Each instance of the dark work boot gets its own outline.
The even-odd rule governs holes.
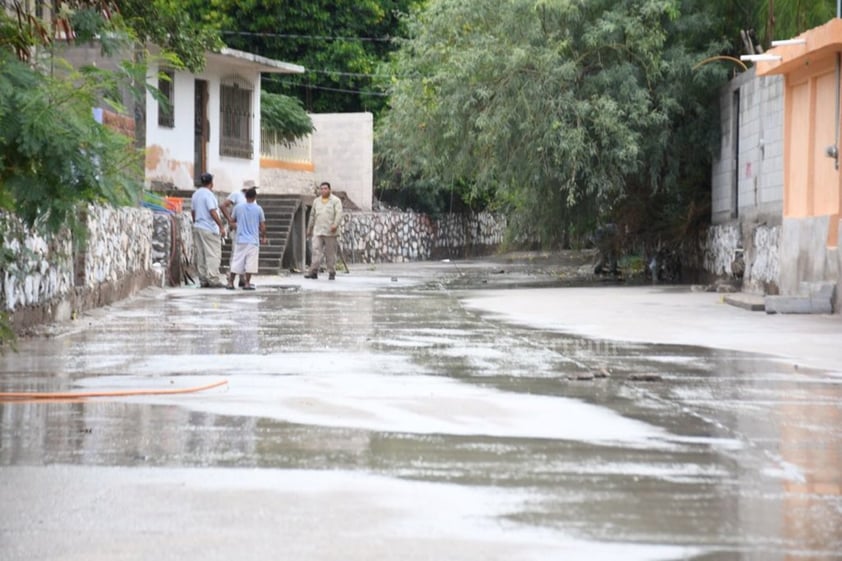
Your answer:
[[[316,279],[318,278],[318,274],[314,272],[312,273],[308,273],[304,275],[304,278],[307,279]]]
[[[335,272],[331,272],[330,274],[329,272],[329,280],[335,280]]]

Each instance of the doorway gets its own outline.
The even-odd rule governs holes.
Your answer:
[[[732,159],[733,163],[732,172],[732,176],[731,219],[739,218],[739,186],[740,164],[740,110],[741,106],[740,101],[740,90],[738,89],[733,92],[732,105],[732,128],[731,132],[732,136]]]
[[[209,139],[210,128],[207,116],[208,94],[208,84],[206,80],[200,80],[196,79],[194,89],[194,184],[199,185],[199,176],[207,170],[207,146]]]

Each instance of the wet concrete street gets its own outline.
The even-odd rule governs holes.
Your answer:
[[[284,277],[256,278],[257,290],[154,289],[18,343],[18,353],[0,356],[0,392],[69,392],[189,388],[227,379],[227,385],[198,393],[0,402],[0,561],[47,560],[457,560],[461,561],[578,560],[842,560],[842,319],[838,316],[774,316],[727,306],[715,293],[691,293],[687,287],[562,287],[551,268],[489,260],[357,267],[333,281]]]

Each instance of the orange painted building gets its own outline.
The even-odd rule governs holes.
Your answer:
[[[842,213],[842,176],[839,158],[840,132],[840,73],[842,46],[842,19],[836,18],[770,50],[766,54],[779,59],[756,62],[757,76],[780,75],[785,79],[784,100],[784,161],[783,226],[781,244],[781,293],[797,293],[802,282],[835,281],[839,295],[839,273],[840,217]]]

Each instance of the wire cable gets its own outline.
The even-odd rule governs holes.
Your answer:
[[[333,88],[322,86],[318,86],[306,83],[294,83],[280,79],[276,79],[272,81],[288,87],[297,87],[315,90],[327,91],[341,93],[357,94],[363,96],[388,97],[389,94],[382,92],[359,90],[353,90],[337,88]]]
[[[346,72],[330,70],[319,70],[308,68],[305,69],[305,73],[310,72],[317,74],[332,75],[351,77],[374,78],[379,78],[390,79],[396,77],[392,74],[376,74],[352,72]]]
[[[323,41],[353,41],[376,42],[392,42],[396,39],[388,36],[380,38],[374,37],[365,37],[355,36],[351,37],[295,34],[272,33],[264,32],[256,32],[236,31],[224,30],[220,32],[224,35],[235,35],[257,37],[264,37],[292,39],[307,39]]]

